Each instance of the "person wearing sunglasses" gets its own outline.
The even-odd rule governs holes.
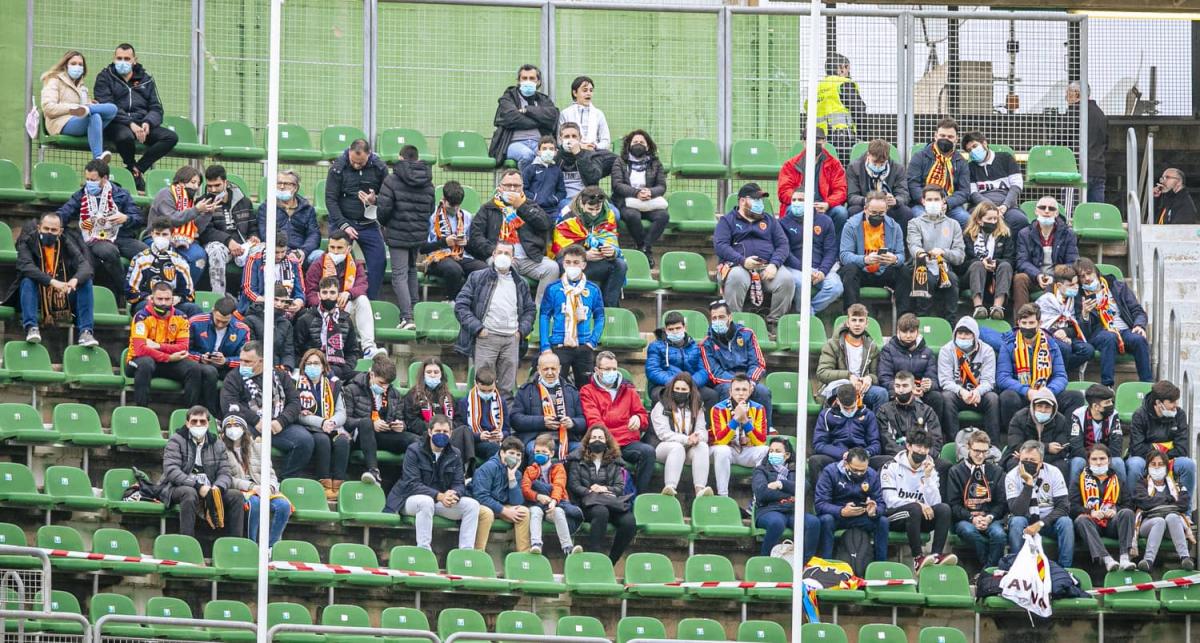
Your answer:
[[[1036,220],[1017,235],[1017,268],[1012,287],[1012,310],[1018,310],[1030,301],[1030,290],[1046,290],[1053,284],[1053,271],[1056,266],[1073,264],[1079,257],[1076,236],[1066,221],[1059,216],[1060,208],[1056,198],[1044,195],[1036,204]]]

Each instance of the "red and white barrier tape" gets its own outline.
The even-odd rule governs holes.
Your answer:
[[[124,556],[118,555],[45,548],[39,548],[51,558],[67,558],[105,562],[128,563],[143,563],[164,566],[196,566],[188,562],[154,558],[147,556]]]
[[[1089,594],[1096,596],[1163,589],[1185,587],[1200,584],[1200,573],[1194,575],[1172,579],[1126,585],[1088,590]]]
[[[496,580],[493,578],[477,577],[397,569],[340,565],[319,563],[311,563],[288,561],[270,561],[267,568],[272,571],[288,571],[330,573],[338,575],[364,575],[398,577],[432,577],[443,578],[454,581],[461,580]]]
[[[792,589],[794,585],[792,582],[759,582],[737,581],[709,581],[705,582],[680,582],[649,584],[627,585],[627,587],[651,585],[704,589],[710,588],[733,589]],[[875,580],[860,580],[858,584],[862,587],[877,587],[911,585],[917,585],[916,579],[892,579],[886,580],[879,579]]]

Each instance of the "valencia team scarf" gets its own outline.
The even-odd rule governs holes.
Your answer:
[[[969,391],[975,390],[978,386],[978,379],[976,375],[973,371],[973,367],[967,354],[955,346],[955,352],[959,367],[959,374],[962,387]]]
[[[121,224],[111,223],[108,216],[119,213],[113,197],[112,184],[106,182],[99,195],[93,196],[84,191],[80,204],[79,225],[84,242],[90,244],[96,241],[116,239]]]
[[[464,222],[465,217],[461,208],[455,208],[454,218],[455,226],[450,224],[451,216],[447,211],[445,204],[441,202],[434,214],[432,227],[437,239],[442,240],[454,235],[462,233],[465,226]],[[427,254],[426,259],[427,264],[434,264],[447,258],[461,260],[464,254],[464,247],[456,246],[437,249]]]
[[[467,414],[468,412],[467,422],[474,434],[478,436],[483,432],[488,430],[493,431],[502,430],[504,419],[503,405],[496,396],[491,400],[485,400],[479,395],[477,387],[473,387],[468,395]],[[491,429],[484,426],[485,412],[491,423]]]
[[[501,193],[498,189],[493,196],[492,203],[501,210],[503,216],[499,234],[499,241],[515,245],[519,242],[518,229],[523,226],[525,222],[519,215],[516,209],[505,203],[501,197]]]
[[[195,242],[198,235],[198,228],[194,219],[182,225],[172,229],[173,245],[177,247],[187,246]],[[175,209],[180,212],[185,211],[193,207],[193,199],[189,197],[185,187],[181,184],[172,184],[169,188],[174,201]]]
[[[605,205],[603,210],[590,220],[582,210],[575,212],[576,206],[573,202],[572,207],[573,214],[569,215],[555,226],[550,253],[551,259],[568,246],[578,243],[588,250],[599,249],[605,246],[609,246],[620,251],[617,233],[617,221],[614,212]]]
[[[566,301],[564,308],[564,344],[571,347],[578,346],[578,324],[589,317],[589,309],[583,302],[583,295],[588,285],[587,277],[581,273],[579,281],[573,286],[564,273],[561,281]]]
[[[932,297],[929,284],[929,267],[918,260],[914,260],[913,278],[910,297],[928,298]],[[938,289],[946,288],[952,286],[944,257],[940,256],[934,259],[938,267]]]
[[[67,295],[47,284],[39,287],[39,295],[43,324],[49,326],[61,321],[65,322],[70,320],[72,315]],[[63,244],[60,236],[51,247],[37,242],[41,249],[42,271],[57,280],[64,282],[68,281],[65,263],[63,259]]]
[[[982,511],[992,500],[991,488],[986,478],[985,472],[986,464],[975,466],[970,466],[970,477],[963,489],[963,499],[964,507],[970,511]]]
[[[1120,332],[1113,328],[1113,321],[1119,317],[1119,309],[1111,294],[1107,282],[1103,279],[1097,277],[1100,287],[1094,296],[1097,314],[1105,331],[1112,332],[1116,338],[1119,352],[1125,354],[1125,345]]]
[[[1036,388],[1045,387],[1052,375],[1052,358],[1049,345],[1045,334],[1039,330],[1031,347],[1020,331],[1016,332],[1016,342],[1014,354],[1014,360],[1017,376],[1021,384]]]
[[[938,150],[936,145],[931,145],[930,148],[934,156],[934,161],[925,179],[925,185],[932,185],[940,187],[946,192],[947,196],[954,194],[953,168],[952,161],[953,150],[950,154],[944,155]]]
[[[453,419],[454,415],[454,405],[453,398],[447,394],[442,400],[440,404],[441,408],[440,412],[449,418]],[[428,400],[424,400],[420,411],[423,419],[426,423],[430,422],[435,414],[433,407],[432,401]]]
[[[544,384],[539,381],[538,386],[539,394],[542,406],[542,417],[549,417],[562,418],[568,415],[565,406],[565,395],[561,381],[552,393]],[[567,427],[560,424],[558,431],[558,457],[561,461],[566,459],[569,450],[568,445]]]
[[[357,262],[351,257],[347,255],[344,260],[346,266],[341,290],[344,292],[349,292],[355,281],[357,270]],[[328,252],[322,257],[322,279],[328,277],[337,275],[337,264],[334,263]]]
[[[323,376],[316,382],[312,382],[304,375],[298,378],[297,385],[302,409],[307,410],[319,417],[326,420],[332,418],[336,411],[336,403],[334,398],[332,382],[327,377]]]
[[[1119,481],[1115,475],[1109,474],[1106,481],[1107,483],[1101,495],[1100,487],[1101,481],[1085,469],[1080,475],[1079,481],[1084,508],[1089,511],[1100,509],[1105,510],[1116,507],[1120,493],[1120,486]],[[1108,518],[1092,520],[1101,527],[1105,527],[1108,523]]]

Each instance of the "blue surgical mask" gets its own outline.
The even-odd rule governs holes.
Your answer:
[[[768,460],[769,464],[776,467],[781,466],[785,463],[785,458],[784,454],[778,453],[768,453]]]
[[[322,373],[322,368],[318,365],[311,364],[305,365],[304,370],[305,376],[310,380],[314,381],[321,377]]]
[[[87,180],[85,183],[85,190],[89,195],[93,196],[97,196],[101,194],[102,188],[100,181]]]
[[[443,433],[436,433],[431,436],[431,441],[434,447],[441,449],[445,449],[450,443],[450,435]]]
[[[666,333],[666,338],[669,342],[676,343],[683,342],[687,332],[680,331],[682,332],[672,333],[670,332]]]
[[[843,407],[840,407],[840,411],[843,416],[847,418],[853,418],[857,413],[857,408],[847,409]]]
[[[292,193],[287,190],[277,190],[277,200],[285,202],[292,200]]]
[[[803,218],[806,213],[806,209],[804,203],[791,203],[788,209],[788,214],[794,217],[799,218]]]
[[[478,391],[478,395],[480,399],[486,401],[492,401],[495,397],[495,392],[493,391],[486,392]]]
[[[553,163],[555,159],[556,153],[554,150],[544,150],[539,153],[539,158],[544,164],[549,165]]]
[[[371,392],[376,395],[381,395],[385,392],[385,387],[379,384],[371,383],[370,388]]]
[[[610,388],[616,385],[620,378],[620,373],[614,370],[612,371],[604,371],[599,373],[600,382],[606,387]]]
[[[244,378],[250,378],[254,376],[253,369],[249,366],[245,365],[241,365],[239,368],[239,374]]]
[[[83,75],[85,70],[83,65],[68,65],[67,70],[67,74],[72,80],[76,80],[80,79]]]
[[[1083,289],[1089,292],[1095,292],[1099,290],[1100,286],[1100,282],[1098,278],[1093,279],[1095,280],[1082,284]]]
[[[550,456],[546,454],[542,453],[535,453],[533,459],[536,464],[544,466],[550,461]]]
[[[955,338],[955,344],[960,350],[967,351],[971,349],[974,345],[974,339],[969,339]]]
[[[750,211],[755,214],[762,214],[765,210],[765,205],[762,199],[751,199],[749,206]]]
[[[526,97],[532,97],[536,92],[536,88],[537,86],[535,82],[526,81],[519,83],[519,90],[522,95]]]
[[[442,381],[440,377],[433,377],[425,376],[424,379],[425,386],[430,389],[435,389],[439,387]]]
[[[1063,290],[1063,296],[1067,298],[1075,298],[1078,294],[1078,288],[1069,288]]]
[[[887,166],[883,165],[878,165],[867,163],[866,168],[870,173],[875,174],[880,174],[884,172]]]
[[[710,327],[712,332],[716,334],[721,335],[725,334],[728,330],[728,321],[712,321]]]
[[[114,68],[117,73],[123,76],[131,73],[133,66],[132,62],[128,61],[120,60],[118,61],[114,61]]]
[[[1045,424],[1049,422],[1053,415],[1051,412],[1034,411],[1034,416],[1037,423],[1041,424]]]
[[[987,149],[982,145],[978,145],[969,152],[971,161],[977,163],[981,163],[987,158]]]
[[[1038,215],[1037,218],[1038,223],[1043,227],[1048,228],[1054,226],[1057,216],[1042,216]]]

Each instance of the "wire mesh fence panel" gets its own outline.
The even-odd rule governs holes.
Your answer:
[[[818,88],[819,122],[823,115],[820,108],[823,101],[830,101],[834,105],[824,108],[835,115],[829,119],[826,133],[844,165],[850,164],[854,144],[880,138],[894,145],[899,144],[897,114],[901,113],[898,84],[901,52],[897,48],[897,18],[838,15],[823,21],[825,45],[824,75]],[[847,111],[852,127],[839,129],[836,114],[841,110]],[[834,87],[838,90],[834,100]]]
[[[786,158],[793,146],[803,138],[805,120],[804,103],[807,87],[807,70],[801,59],[807,60],[809,31],[807,17],[773,14],[739,14],[732,14],[731,81],[731,121],[732,141],[766,140],[773,144],[782,159]]]
[[[14,630],[11,632],[0,632],[0,642],[7,643],[28,643],[32,642],[41,643],[88,643],[82,634],[60,634],[43,632],[31,633],[27,630],[24,634],[19,634],[15,631],[16,625],[14,621],[10,621]],[[106,642],[109,637],[105,637]]]
[[[47,579],[40,568],[36,569],[16,569],[0,568],[0,607],[14,610],[41,611],[43,607],[41,593],[46,584]]]
[[[1167,116],[1191,116],[1196,112],[1192,100],[1192,22],[1183,19],[1129,20],[1103,16],[1089,18],[1088,60],[1091,95],[1108,115]]]

